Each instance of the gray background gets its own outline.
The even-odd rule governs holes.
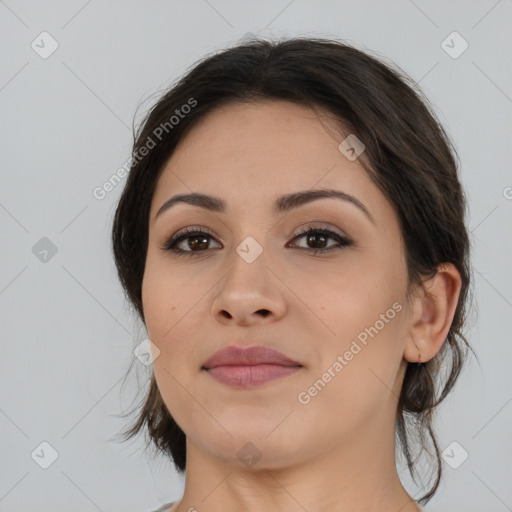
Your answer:
[[[395,62],[421,86],[456,145],[471,209],[469,223],[473,238],[474,290],[479,315],[472,314],[469,340],[479,357],[480,366],[471,358],[454,391],[441,408],[437,424],[441,449],[460,462],[465,450],[469,456],[456,470],[443,461],[446,476],[436,497],[426,507],[436,511],[497,512],[512,510],[511,463],[512,386],[510,374],[512,301],[510,224],[512,188],[510,141],[512,118],[511,1],[276,1],[240,2],[223,0],[161,1],[0,1],[1,66],[0,99],[2,107],[0,217],[2,236],[0,294],[2,355],[0,359],[0,471],[0,511],[144,511],[180,496],[183,483],[169,463],[144,454],[142,438],[123,444],[108,441],[125,423],[115,415],[132,405],[137,385],[143,386],[151,370],[134,359],[133,349],[146,335],[130,314],[116,277],[110,247],[110,224],[122,183],[100,201],[92,193],[124,164],[131,149],[131,126],[163,90],[204,54],[232,44],[249,33],[267,36],[334,36]],[[450,57],[440,44],[455,30],[470,44],[458,58]],[[31,46],[32,41],[50,50],[50,40],[38,36],[45,30],[58,42],[58,49],[45,60]],[[47,470],[37,464],[52,453],[43,443],[48,442],[59,456]],[[401,475],[414,498],[420,494],[402,471]],[[135,370],[123,388],[123,377],[133,361]],[[460,50],[460,40],[449,44]]]

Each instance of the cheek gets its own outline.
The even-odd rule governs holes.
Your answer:
[[[315,368],[315,372],[325,371],[333,365],[339,355],[346,355],[347,367],[342,371],[354,381],[377,380],[368,369],[383,369],[385,379],[392,380],[394,371],[401,360],[404,338],[405,294],[406,282],[405,269],[379,258],[366,259],[354,257],[353,261],[344,268],[328,275],[317,275],[312,278],[310,273],[300,281],[297,294],[308,298],[306,302],[310,308],[301,321],[304,323],[307,315],[315,321],[311,323],[311,334],[319,341],[320,367]],[[321,324],[323,336],[318,336],[318,328]],[[315,336],[315,324],[317,329]]]
[[[142,287],[143,309],[148,337],[158,349],[158,356],[154,359],[153,366],[156,381],[164,403],[171,414],[181,427],[187,424],[191,393],[194,397],[197,393],[194,387],[198,369],[196,364],[200,359],[200,355],[196,353],[195,339],[200,328],[196,320],[201,304],[198,300],[199,288],[186,286],[177,280],[176,273],[169,275],[164,266],[147,265]],[[187,293],[186,290],[195,290],[194,293]]]
[[[161,283],[155,278],[155,274],[146,266],[142,287],[142,300],[144,316],[147,331],[150,338],[154,343],[158,344],[160,340],[163,328],[162,322],[168,316],[169,310],[173,306],[169,296],[163,293],[164,288]]]
[[[356,253],[351,261],[346,260],[346,265],[341,264],[337,270],[334,266],[321,268],[319,265],[310,272],[295,276],[293,287],[294,291],[304,304],[301,309],[305,315],[312,317],[317,315],[332,334],[333,339],[346,339],[356,335],[365,328],[373,325],[391,307],[394,302],[402,300],[404,284],[404,279],[400,272],[392,273],[382,265],[359,257]]]
[[[182,278],[184,273],[170,268],[170,265],[163,263],[155,263],[149,257],[142,285],[142,297],[145,322],[149,338],[158,348],[160,352],[159,356],[155,363],[155,374],[160,374],[166,370],[180,380],[192,378],[200,359],[201,355],[198,351],[200,347],[201,336],[204,331],[202,325],[206,314],[207,300],[203,300],[211,287],[200,273],[187,273],[187,279]]]
[[[366,304],[366,309],[358,309],[356,300],[343,304],[337,316],[333,316],[331,321],[337,335],[329,339],[324,339],[323,344],[319,349],[321,356],[319,364],[313,366],[300,391],[301,404],[309,402],[306,406],[301,405],[309,416],[318,417],[327,416],[338,425],[335,436],[347,437],[371,424],[381,414],[387,414],[394,409],[400,390],[397,386],[397,375],[402,359],[403,321],[401,315],[405,315],[405,307],[398,300],[392,303],[382,299],[382,308],[367,298],[362,297],[359,306]],[[327,437],[332,435],[331,427],[325,426],[319,435]]]
[[[187,306],[191,295],[187,290],[194,289],[193,286],[186,286],[179,278],[179,273],[170,271],[170,267],[149,252],[142,284],[142,299],[145,322],[150,338],[157,344],[164,342],[167,336],[171,334],[174,326],[184,317],[189,306]]]

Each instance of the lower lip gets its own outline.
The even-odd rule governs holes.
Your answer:
[[[285,366],[274,364],[261,364],[259,365],[242,365],[236,366],[232,365],[220,366],[206,370],[213,378],[222,383],[232,387],[245,389],[259,386],[271,381],[293,374],[299,370],[302,366]]]

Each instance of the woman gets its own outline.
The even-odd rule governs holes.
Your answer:
[[[407,77],[371,56],[339,41],[303,38],[275,42],[256,40],[207,56],[170,89],[151,110],[134,142],[132,167],[116,211],[113,227],[113,248],[120,281],[148,332],[154,371],[144,405],[125,439],[147,428],[151,442],[186,475],[183,498],[158,510],[183,511],[318,511],[415,512],[436,493],[442,474],[440,452],[432,426],[434,410],[455,384],[469,346],[462,332],[470,280],[468,235],[464,219],[466,201],[457,173],[454,148],[430,109]],[[396,438],[414,479],[418,457],[431,447],[433,483],[416,502],[401,485],[395,461]]]

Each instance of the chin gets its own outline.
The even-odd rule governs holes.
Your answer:
[[[232,448],[227,452],[223,450],[219,452],[218,447],[211,452],[218,457],[227,465],[239,468],[245,468],[249,471],[259,471],[274,470],[291,466],[297,463],[297,447],[289,446],[291,447],[284,446],[280,443],[273,443],[263,439],[259,440],[242,442],[238,441],[233,442]]]
[[[201,450],[209,452],[227,464],[239,467],[245,466],[249,469],[276,468],[293,462],[297,455],[297,448],[298,444],[294,434],[282,425],[276,429],[279,422],[268,422],[263,419],[257,423],[253,419],[246,422],[240,420],[236,421],[228,421],[220,416],[218,420],[225,430],[216,422],[202,424],[202,428],[193,428],[194,432],[189,432],[186,437],[199,446]]]

